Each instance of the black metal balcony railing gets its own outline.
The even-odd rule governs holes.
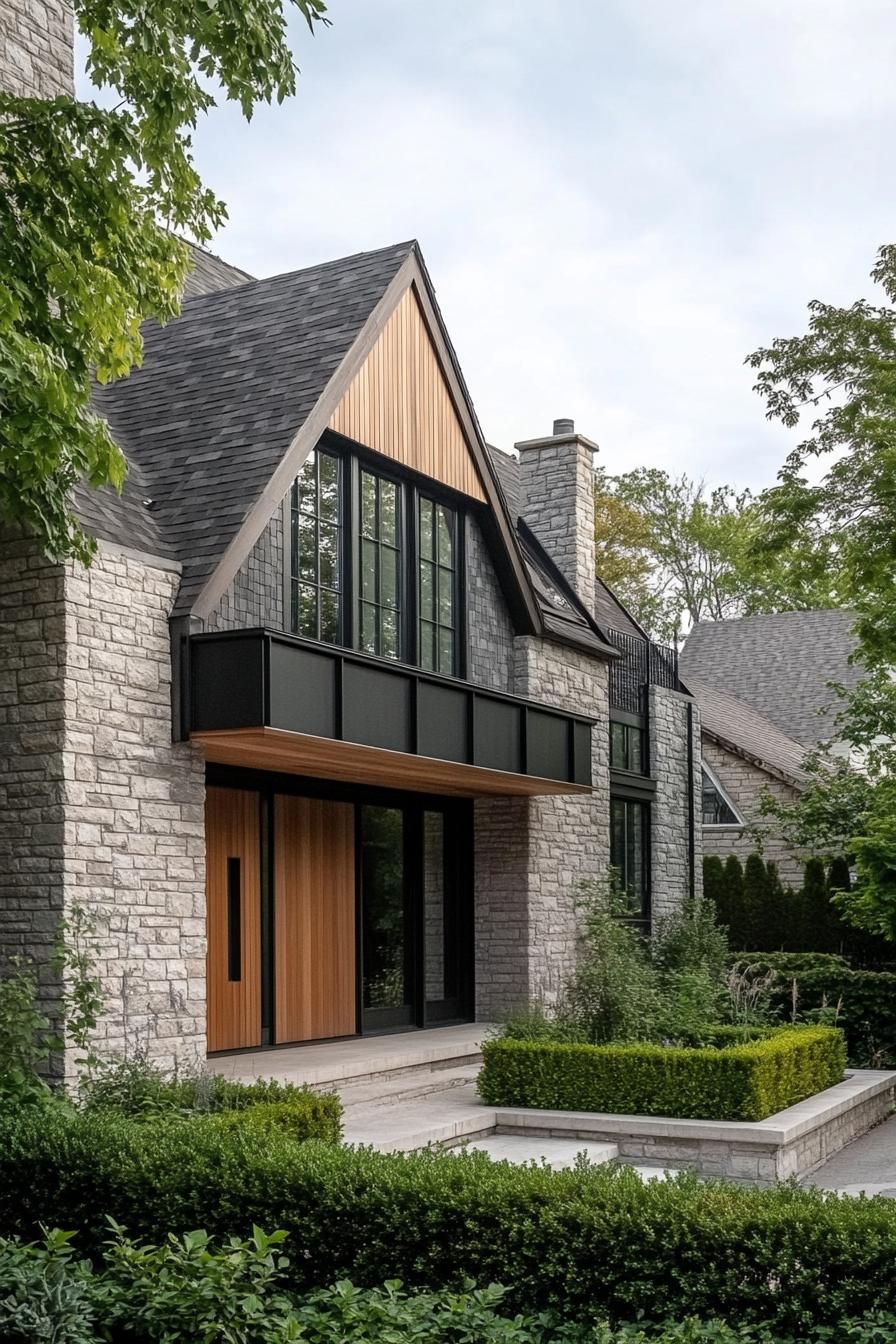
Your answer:
[[[360,653],[262,629],[193,635],[189,641],[189,695],[186,733],[267,727],[505,772],[565,782],[576,787],[591,786],[591,718]]]
[[[680,688],[677,650],[627,633],[611,629],[606,632],[611,642],[624,656],[610,664],[610,701],[612,707],[634,713],[644,713],[644,700],[646,687],[653,685],[675,690]]]

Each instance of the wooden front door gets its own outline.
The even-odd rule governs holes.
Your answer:
[[[261,1044],[261,919],[259,797],[256,791],[209,787],[206,794],[207,898],[207,1026],[209,1051],[231,1050]]]
[[[277,794],[274,800],[274,961],[276,1042],[281,1043],[350,1035],[357,1031],[356,974],[354,805],[346,803]]]

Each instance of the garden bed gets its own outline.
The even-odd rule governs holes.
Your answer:
[[[715,1046],[696,1048],[645,1044],[589,1045],[499,1038],[483,1044],[483,1064],[478,1088],[485,1103],[495,1106],[727,1121],[760,1121],[842,1081],[846,1054],[841,1033],[832,1027],[784,1028],[747,1039],[720,1031]]]

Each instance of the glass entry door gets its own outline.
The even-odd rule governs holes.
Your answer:
[[[359,807],[362,1001],[363,1026],[366,1031],[413,1025],[416,1019],[413,895],[408,858],[408,833],[405,810],[398,808],[363,805]]]

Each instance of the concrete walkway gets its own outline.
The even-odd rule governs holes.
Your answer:
[[[805,1178],[804,1184],[852,1195],[865,1194],[896,1198],[896,1116],[893,1116],[844,1148],[816,1171]]]

